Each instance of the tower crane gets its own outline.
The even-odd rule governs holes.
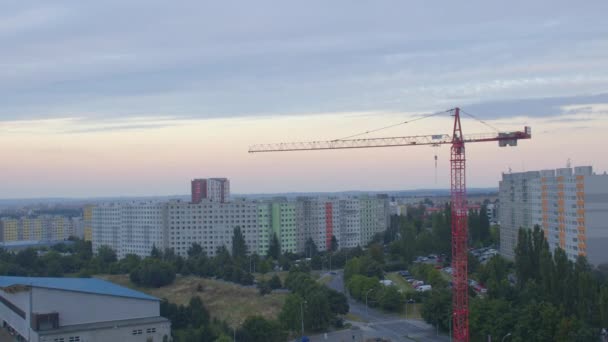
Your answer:
[[[248,153],[321,150],[348,149],[428,145],[435,146],[447,144],[451,145],[451,222],[453,285],[452,314],[453,335],[456,342],[469,342],[468,279],[467,221],[468,215],[466,199],[465,144],[469,143],[497,141],[500,147],[517,145],[518,139],[531,139],[531,128],[527,126],[521,131],[463,135],[460,117],[461,110],[459,107],[446,111],[452,113],[454,120],[452,134],[383,137],[383,138],[347,138],[323,141],[298,142],[251,145]],[[402,124],[446,112],[441,112],[401,123]],[[378,130],[399,125],[386,126]],[[356,136],[371,132],[365,132]]]

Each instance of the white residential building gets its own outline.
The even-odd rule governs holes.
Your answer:
[[[135,254],[142,257],[149,256],[154,247],[164,250],[168,245],[166,226],[167,218],[167,207],[166,203],[144,202],[135,202],[133,203],[114,203],[96,206],[92,210],[92,242],[94,251],[104,245],[109,247],[116,251],[118,258],[122,258],[128,254]]]
[[[173,248],[176,254],[186,256],[188,250],[193,243],[199,243],[207,255],[214,256],[218,247],[225,246],[230,252],[234,228],[240,227],[250,252],[258,251],[259,235],[258,210],[258,203],[251,201],[238,201],[226,203],[220,203],[206,200],[202,200],[199,204],[176,201],[168,202],[167,226],[168,230],[168,247]]]
[[[517,232],[520,227],[531,228],[536,224],[541,227],[552,250],[558,247],[564,249],[570,259],[575,260],[578,255],[585,255],[591,264],[608,263],[608,192],[608,175],[595,175],[590,166],[550,170],[534,171],[523,173],[504,174],[499,186],[501,234],[501,254],[513,258],[517,240]]]

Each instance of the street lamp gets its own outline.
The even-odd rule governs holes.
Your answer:
[[[301,303],[300,301],[301,311],[301,321],[302,337],[304,336],[304,318],[303,305],[308,303],[304,299]]]
[[[508,333],[502,338],[501,342],[504,342],[505,338],[506,338],[512,335],[510,332]]]
[[[366,309],[366,316],[370,315],[368,313],[368,295],[372,290],[373,292],[374,288],[372,288],[368,290],[365,295]]]

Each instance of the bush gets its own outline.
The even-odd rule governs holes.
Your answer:
[[[268,282],[264,281],[259,281],[257,285],[259,292],[260,295],[263,296],[272,292],[272,288],[270,286]]]
[[[280,278],[275,273],[268,283],[271,289],[278,289],[282,288],[282,284]]]

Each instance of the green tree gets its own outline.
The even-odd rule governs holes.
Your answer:
[[[270,241],[268,250],[267,255],[273,259],[276,260],[280,259],[279,258],[281,253],[281,249],[279,240],[276,234],[277,233],[273,233]]]
[[[477,298],[470,301],[470,329],[472,341],[487,341],[487,336],[491,336],[495,338],[504,336],[513,330],[516,321],[517,311],[513,309],[508,301],[500,299],[481,299]]]
[[[270,288],[273,289],[280,289],[282,286],[281,280],[277,274],[274,274],[272,278],[270,279],[269,284]]]
[[[332,234],[331,243],[331,250],[332,252],[336,252],[337,251],[339,247],[337,239],[334,234],[333,236]]]
[[[449,328],[450,316],[452,300],[451,297],[451,292],[446,290],[439,290],[433,289],[429,297],[424,302],[421,310],[421,314],[423,318],[427,323],[440,326],[438,327],[444,331]]]
[[[395,286],[384,286],[377,297],[379,300],[379,305],[384,309],[390,311],[396,311],[402,308],[403,303],[403,299],[401,295]]]
[[[151,258],[160,259],[164,258],[163,257],[163,254],[161,250],[158,248],[157,248],[155,244],[153,244],[150,255]]]
[[[318,249],[314,241],[310,237],[306,240],[305,245],[305,253],[306,257],[310,257],[311,258],[314,256],[318,254]]]
[[[599,298],[599,305],[600,309],[601,321],[600,326],[606,328],[608,328],[608,284],[605,284],[601,290]]]
[[[301,326],[301,306],[304,300],[300,295],[294,293],[290,293],[287,297],[281,311],[279,315],[279,320],[285,329],[290,331],[295,332],[299,331]]]
[[[201,245],[195,242],[196,243],[192,243],[187,252],[187,254],[189,258],[193,258],[201,256],[204,252]]]
[[[545,302],[541,303],[534,303],[534,302],[525,306],[520,312],[518,321],[515,325],[515,329],[513,333],[513,337],[515,341],[555,341],[557,331],[562,315],[556,307],[550,303]]]
[[[371,258],[377,262],[377,263],[382,264],[384,263],[384,254],[383,247],[382,245],[378,243],[373,243],[369,248],[369,254]]]
[[[260,316],[250,316],[245,321],[240,331],[240,335],[243,336],[243,341],[258,342],[281,342],[286,340],[286,336],[277,322],[266,319]]]
[[[127,254],[124,258],[120,260],[119,264],[121,272],[125,273],[129,273],[136,269],[139,265],[141,263],[141,259],[138,255],[134,254]]]
[[[205,326],[209,324],[210,316],[209,311],[205,307],[199,296],[194,296],[190,299],[188,308],[189,314],[191,321],[191,326],[198,327]]]
[[[130,274],[130,280],[137,285],[151,287],[161,287],[170,284],[174,281],[176,274],[172,265],[163,261],[157,259],[147,258],[134,270]]]
[[[239,226],[238,226],[233,229],[232,246],[232,257],[235,259],[244,259],[247,254],[247,246],[243,235]]]
[[[490,224],[489,219],[487,213],[487,205],[483,204],[480,209],[479,220],[479,240],[484,244],[490,241]]]
[[[328,328],[332,318],[332,314],[326,297],[323,292],[318,290],[311,293],[307,298],[307,303],[305,306],[305,325],[314,331],[322,331]]]
[[[330,307],[331,313],[346,315],[349,311],[349,306],[347,298],[343,293],[334,290],[327,287],[326,293]]]

